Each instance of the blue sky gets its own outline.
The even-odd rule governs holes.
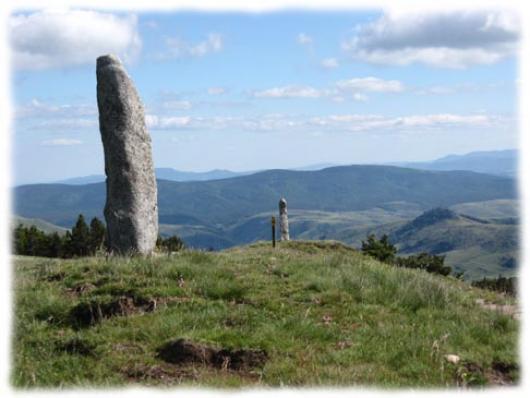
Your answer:
[[[85,10],[15,12],[10,19],[10,40],[13,63],[13,100],[15,108],[13,140],[14,184],[42,182],[103,172],[103,153],[97,122],[95,57],[109,52],[119,54],[136,85],[146,109],[146,120],[152,137],[155,167],[171,167],[182,170],[204,171],[216,168],[247,170],[296,167],[320,163],[345,164],[427,160],[453,153],[513,148],[518,144],[516,113],[518,79],[516,53],[519,34],[517,18],[508,12],[492,11],[398,14],[381,10],[336,12],[214,13],[165,12],[115,13]]]

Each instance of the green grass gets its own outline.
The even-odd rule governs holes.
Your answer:
[[[478,298],[499,302],[505,302],[503,297],[471,287],[463,282],[419,271],[396,268],[374,261],[339,242],[279,242],[276,249],[260,243],[216,253],[186,251],[170,257],[163,256],[146,259],[91,258],[75,260],[57,260],[15,257],[15,319],[13,341],[12,383],[18,387],[120,386],[132,383],[222,387],[259,386],[319,386],[438,387],[455,386],[463,382],[488,383],[487,371],[495,360],[517,365],[518,322],[508,316],[482,309],[474,302]],[[265,349],[269,356],[264,368],[251,371],[227,371],[201,366],[167,364],[156,357],[157,348],[175,338],[185,338],[201,343],[233,349]],[[106,303],[126,294],[138,300],[158,299],[156,311],[107,318],[92,326],[78,328],[72,320],[72,309],[82,303],[97,302]],[[465,375],[465,363],[473,363],[484,369],[484,374]],[[448,364],[444,359],[445,354],[457,354],[463,359],[459,365]]]

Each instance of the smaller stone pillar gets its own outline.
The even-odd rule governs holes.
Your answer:
[[[280,241],[289,241],[290,239],[289,234],[289,230],[287,210],[287,202],[285,198],[281,198],[279,202],[280,231],[281,235]]]

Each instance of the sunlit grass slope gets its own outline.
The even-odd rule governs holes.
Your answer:
[[[475,301],[479,298],[500,303],[507,301],[503,297],[471,287],[463,282],[415,270],[401,269],[380,263],[337,242],[279,242],[275,250],[266,242],[215,253],[187,251],[167,257],[124,259],[89,258],[74,260],[58,260],[18,257],[14,260],[15,287],[12,382],[19,387],[95,386],[105,387],[131,384],[205,386],[324,386],[438,387],[492,383],[499,377],[497,368],[505,369],[503,377],[510,380],[517,379],[517,352],[518,322],[509,316],[480,307]],[[240,371],[193,364],[169,364],[156,355],[163,343],[179,338],[220,348],[265,350],[268,358],[263,367]],[[105,316],[93,323],[83,323],[82,309],[99,303],[103,309],[123,297],[130,298],[128,315]],[[457,354],[461,361],[455,365],[445,361],[446,354]]]

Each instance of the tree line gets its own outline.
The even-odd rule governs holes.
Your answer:
[[[106,227],[104,223],[96,217],[92,219],[89,225],[86,222],[84,216],[80,214],[74,226],[63,235],[61,235],[57,232],[47,233],[34,226],[27,227],[21,224],[14,229],[13,238],[13,250],[15,254],[24,255],[57,258],[67,258],[93,256],[99,253],[106,253],[109,251],[106,237]],[[166,238],[158,237],[156,244],[157,248],[162,251],[175,252],[184,249],[185,245],[180,237],[174,235]]]
[[[481,280],[473,281],[471,285],[479,288],[491,290],[507,294],[513,296],[517,295],[517,285],[518,281],[516,277],[504,277],[500,275],[496,278],[484,278]]]

